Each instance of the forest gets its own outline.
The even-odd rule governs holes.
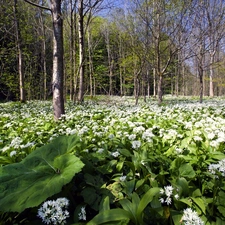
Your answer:
[[[1,0],[0,44],[1,48],[0,69],[1,100],[32,100],[37,99],[42,100],[49,99],[53,94],[54,86],[59,86],[60,98],[66,101],[66,97],[75,102],[82,102],[84,95],[94,96],[99,94],[125,96],[134,96],[138,102],[138,96],[157,96],[159,103],[163,102],[161,97],[166,94],[189,96],[200,96],[200,102],[203,96],[219,96],[224,95],[224,59],[225,3],[221,0],[212,1],[208,0],[179,1],[173,0],[169,1],[129,0],[116,2],[108,0],[85,1],[71,0],[56,1],[34,0],[15,0],[11,1]]]

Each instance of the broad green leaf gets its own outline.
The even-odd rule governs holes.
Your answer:
[[[196,205],[201,209],[201,211],[205,214],[206,207],[203,200],[201,199],[203,198],[195,198],[193,197],[191,198]]]
[[[223,205],[224,207],[225,205],[225,192],[223,191],[219,191],[218,196],[218,200],[219,204]]]
[[[192,194],[193,197],[201,197],[202,195],[200,189],[196,189]]]
[[[135,188],[135,180],[133,179],[134,180],[126,181],[125,182],[125,186],[123,191],[129,196],[131,196],[131,195],[133,192]]]
[[[109,196],[108,196],[104,197],[104,198],[102,202],[102,209],[100,210],[110,210],[110,203]]]
[[[181,191],[180,195],[187,196],[188,196],[189,192],[189,188],[187,180],[183,177],[179,178],[178,177],[176,184],[181,187]]]
[[[188,164],[182,164],[179,169],[179,172],[181,177],[194,178],[196,175],[195,171],[194,171],[192,166]]]
[[[80,193],[84,200],[84,202],[90,205],[92,205],[92,208],[96,203],[98,204],[100,200],[100,196],[99,196],[97,192],[96,194],[96,189],[93,187],[87,187],[80,192],[82,193]]]
[[[131,219],[131,214],[125,210],[123,209],[117,208],[119,209],[114,209],[108,210],[101,212],[97,215],[90,221],[85,225],[98,225],[110,222],[112,222],[124,220]]]
[[[157,196],[155,195],[159,194],[160,188],[156,187],[149,189],[143,196],[140,201],[137,211],[137,214],[138,220],[141,224],[142,218],[142,214],[147,205],[153,200],[154,196]]]
[[[223,206],[218,206],[217,208],[219,212],[223,215],[224,218],[225,216],[225,207]]]
[[[117,171],[121,171],[123,167],[124,163],[123,160],[122,162],[118,162],[116,166]]]
[[[185,161],[183,158],[179,157],[177,158],[171,163],[170,170],[177,172],[181,165],[182,165],[186,162]]]
[[[165,155],[168,157],[174,154],[175,146],[173,146],[169,148],[164,154]]]
[[[118,221],[112,221],[104,223],[104,225],[128,225],[130,220],[131,219],[124,219],[120,221],[116,220]],[[83,223],[83,225],[86,225],[86,223]],[[72,224],[75,225],[77,224]]]
[[[64,136],[55,139],[54,141],[49,144],[39,148],[34,151],[23,160],[21,162],[7,165],[0,168],[0,211],[7,212],[11,211],[16,212],[21,212],[27,208],[37,206],[47,199],[49,197],[61,191],[63,185],[69,183],[76,173],[80,172],[84,164],[74,154],[70,153],[75,149],[78,142],[78,138],[74,136],[68,137]]]
[[[159,197],[158,196],[154,196],[154,197],[150,204],[152,208],[156,208],[154,209],[159,208],[161,207],[161,202],[159,201]]]
[[[210,153],[210,158],[218,160],[223,160],[225,157],[225,155],[223,153],[216,151],[218,152],[214,152]]]
[[[137,193],[135,191],[132,196],[132,203],[134,207],[135,211],[136,211],[138,206],[140,202],[140,199]]]
[[[123,208],[125,210],[131,213],[131,216],[133,214],[132,203],[127,199],[123,199],[119,201],[119,202]]]
[[[132,155],[129,150],[125,149],[119,149],[118,151],[123,155],[127,157],[131,157]]]
[[[187,137],[182,140],[181,143],[180,148],[182,149],[188,147],[188,146],[192,139],[192,135],[189,131],[185,132],[187,133]]]
[[[120,203],[123,209],[130,213],[130,217],[132,221],[136,221],[136,210],[135,210],[136,208],[134,204],[127,199],[123,199],[118,203]]]
[[[190,207],[192,206],[192,202],[188,199],[184,198],[177,200],[186,204]]]
[[[144,184],[145,180],[146,179],[141,179],[137,181],[135,186],[135,190],[136,190],[141,186]]]

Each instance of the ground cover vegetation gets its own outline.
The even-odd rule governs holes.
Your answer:
[[[137,106],[132,97],[103,97],[93,100],[86,100],[84,104],[76,105],[70,101],[65,104],[66,113],[57,122],[52,119],[52,104],[48,101],[28,101],[24,104],[17,102],[0,103],[0,218],[1,224],[86,224],[90,225],[99,224],[150,224],[158,225],[198,224],[223,225],[225,220],[225,187],[224,183],[225,169],[225,109],[224,99],[207,99],[202,104],[198,103],[198,99],[171,98],[167,96],[164,100],[164,104],[159,106],[156,100],[150,99],[145,102],[141,100]]]

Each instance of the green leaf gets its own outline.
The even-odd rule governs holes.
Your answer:
[[[119,209],[104,210],[106,211],[101,212],[97,215],[90,221],[86,224],[89,225],[99,225],[105,223],[118,221],[131,219],[131,214],[125,210],[123,209],[117,208]]]
[[[119,149],[118,151],[123,155],[127,157],[131,157],[132,155],[129,150],[125,149]]]
[[[156,187],[149,189],[143,196],[140,201],[137,211],[137,217],[140,224],[142,223],[142,214],[147,205],[153,200],[154,196],[157,196],[155,195],[159,194],[160,188]]]
[[[100,210],[110,210],[110,203],[109,196],[107,196],[103,198],[102,203],[102,209]]]
[[[192,194],[193,197],[201,197],[202,195],[200,189],[196,189]]]
[[[181,177],[194,178],[196,175],[195,171],[194,171],[192,166],[188,164],[182,164],[179,169],[179,172]]]
[[[203,200],[201,199],[203,198],[197,198],[191,197],[191,198],[195,204],[199,207],[204,214],[205,214],[206,207]]]
[[[192,135],[191,132],[187,131],[187,133],[186,131],[187,137],[182,140],[181,143],[180,148],[182,149],[188,147],[192,139]]]
[[[181,192],[180,195],[181,197],[181,195],[186,196],[188,196],[189,192],[189,188],[187,180],[185,178],[181,177],[182,178],[178,178],[176,184],[181,187],[181,189],[179,188]]]
[[[179,212],[172,210],[171,209],[171,213],[172,219],[174,224],[176,225],[180,224],[179,225],[182,223],[180,222],[183,214]]]
[[[219,204],[225,206],[225,192],[223,191],[219,191],[218,196],[218,200]]]
[[[223,206],[218,206],[217,208],[219,212],[223,215],[224,218],[225,216],[225,207]]]
[[[135,210],[136,208],[134,204],[127,199],[121,199],[123,200],[119,200],[121,201],[119,202],[123,208],[125,210],[130,213],[130,217],[132,221],[136,221],[136,210]]]
[[[216,225],[224,225],[225,221],[223,220],[220,219],[222,218],[216,217]],[[224,210],[224,209],[223,208],[223,210]]]
[[[117,171],[121,171],[123,167],[124,163],[125,162],[118,162],[116,166]]]
[[[5,156],[0,156],[0,165],[4,165],[12,163],[12,161],[13,161],[11,157]]]
[[[177,158],[171,163],[170,170],[175,171],[173,172],[177,172],[181,165],[185,163],[185,160],[182,158],[179,157]]]
[[[75,155],[70,153],[75,149],[79,138],[72,136],[68,137],[64,136],[56,139],[51,143],[35,150],[22,161],[18,163],[7,165],[0,168],[0,211],[7,212],[11,211],[14,212],[21,212],[27,208],[37,206],[49,197],[61,191],[63,185],[69,183],[75,174],[81,171],[81,170],[84,165]]]
[[[192,202],[188,199],[184,198],[180,199],[177,201],[182,202],[186,204],[190,207],[192,206]]]
[[[136,190],[141,186],[144,184],[145,180],[146,179],[141,179],[139,180],[138,180],[136,184],[135,189]]]
[[[169,148],[164,154],[165,155],[168,157],[174,154],[175,146],[173,146]]]
[[[134,190],[135,186],[135,180],[134,179],[132,180],[123,182],[125,183],[125,184],[124,190],[123,191],[129,196],[131,196]]]

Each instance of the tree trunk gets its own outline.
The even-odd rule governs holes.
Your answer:
[[[110,65],[109,78],[109,94],[110,96],[113,95],[113,81],[112,77],[113,79],[113,74],[112,70],[113,62],[111,66]]]
[[[57,120],[61,117],[61,115],[65,113],[64,107],[63,88],[64,67],[63,56],[63,21],[61,13],[61,0],[51,0],[51,8],[53,23],[53,68],[52,85],[53,97],[53,101],[54,119]]]
[[[90,88],[90,96],[93,97],[93,74],[94,72],[93,69],[94,71],[93,66],[92,51],[92,45],[91,34],[89,26],[88,28],[88,48],[89,64],[89,72]]]
[[[214,72],[213,68],[214,58],[214,54],[212,54],[214,53],[210,54],[210,72],[209,79],[210,77],[210,81],[209,85],[210,83],[209,91],[210,97],[214,97],[214,89],[213,80]]]
[[[157,84],[156,75],[156,70],[157,69],[153,68],[153,96],[156,97],[157,93],[156,86],[157,88],[156,82]]]
[[[17,0],[14,0],[14,15],[15,23],[16,37],[16,41],[18,53],[18,64],[19,80],[20,98],[20,100],[21,102],[25,102],[25,93],[24,80],[24,76],[23,59],[22,53],[21,40],[20,27],[18,15],[17,4],[18,6]]]
[[[77,94],[78,78],[78,73],[76,71],[76,53],[77,49],[75,43],[77,43],[77,20],[76,22],[77,18],[75,13],[74,18],[74,38],[75,36],[74,45],[74,66],[73,64],[74,68],[73,83],[73,102],[75,103],[77,99]]]
[[[109,95],[113,95],[113,77],[114,61],[113,56],[111,51],[110,42],[109,31],[107,27],[105,33],[106,31],[105,37],[106,45],[108,57],[108,62],[109,78]]]
[[[123,67],[119,66],[119,71],[120,85],[120,96],[122,97],[124,95],[123,90],[123,77],[122,68]]]
[[[46,41],[45,29],[43,17],[41,9],[40,11],[40,17],[41,27],[41,31],[43,36],[42,45],[42,58],[43,74],[43,89],[44,87],[43,94],[43,99],[46,100],[47,98],[47,72],[46,55],[46,43],[45,39]],[[43,6],[43,1],[42,4]]]
[[[71,102],[73,100],[74,92],[74,72],[75,74],[74,65],[74,48],[75,50],[74,41],[74,15],[73,15],[74,13],[72,0],[70,0],[70,88],[69,92],[70,90],[70,98]]]
[[[138,75],[136,72],[134,75],[134,89],[135,93],[134,91],[135,99],[135,105],[138,105],[139,95],[140,85],[139,84]]]
[[[78,20],[78,24],[79,42],[79,87],[78,100],[81,104],[83,102],[84,94],[84,58],[85,55],[84,50],[84,32],[83,9],[83,0],[79,0],[78,9],[79,18]]]
[[[124,95],[123,86],[123,79],[124,81],[123,76],[123,67],[125,70],[125,67],[121,65],[119,65],[119,72],[120,88],[120,96],[122,97]],[[119,55],[120,59],[122,59],[124,54],[122,44],[122,39],[120,35],[119,37]]]
[[[159,74],[158,77],[158,104],[161,105],[163,98],[162,100],[163,94],[162,88],[163,84],[163,78],[162,74]]]
[[[186,90],[186,85],[185,78],[186,80],[185,73],[185,67],[183,62],[182,64],[182,95],[185,96],[187,94],[185,90]]]
[[[203,101],[203,70],[202,66],[199,66],[198,70],[199,68],[199,74],[200,88],[200,98],[199,102],[202,103]]]

